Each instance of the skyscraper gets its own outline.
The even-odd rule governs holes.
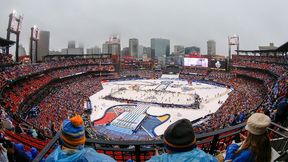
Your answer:
[[[144,50],[144,46],[143,45],[139,45],[138,48],[138,53],[137,58],[139,59],[143,59]]]
[[[124,56],[130,56],[129,51],[129,47],[124,47],[121,52],[121,56],[124,57],[122,56],[126,57]]]
[[[50,38],[50,32],[48,31],[40,31],[38,43],[37,59],[37,61],[42,61],[44,56],[49,55]]]
[[[156,59],[158,59],[162,57],[162,58],[166,58],[164,57],[169,56],[170,52],[170,40],[166,39],[158,38],[152,38],[151,41],[151,55],[152,59],[158,58]]]
[[[120,56],[121,52],[120,40],[119,36],[113,36],[109,37],[109,40],[105,42],[102,46],[102,53],[111,54],[115,55]]]
[[[120,40],[119,36],[111,36],[109,39],[108,51],[110,54],[120,56],[121,51]]]
[[[76,48],[76,42],[77,41],[72,40],[68,41],[68,48]]]
[[[213,40],[208,40],[207,43],[207,55],[216,55],[216,42]]]
[[[144,47],[143,50],[143,56],[144,54],[147,58],[151,59],[151,47]]]
[[[139,44],[138,39],[134,38],[130,39],[129,40],[129,50],[130,56],[135,57],[133,58],[138,58],[138,48]]]
[[[107,40],[103,45],[102,43],[102,53],[104,54],[108,54],[109,52],[108,53],[108,48],[109,44]]]
[[[83,55],[84,53],[84,44],[82,44],[80,43],[78,48],[76,48],[76,42],[74,41],[69,41],[68,44],[68,48],[65,48],[61,50],[62,55],[63,54],[74,55]]]
[[[98,46],[94,46],[94,47],[86,49],[86,54],[101,54],[101,50]]]

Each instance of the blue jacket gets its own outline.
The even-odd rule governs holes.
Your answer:
[[[226,154],[225,161],[228,160],[233,160],[233,162],[254,162],[255,160],[253,156],[253,155],[252,151],[248,149],[246,150],[241,151],[236,157],[235,155],[235,153],[239,148],[240,147],[236,144],[231,144],[226,150]]]
[[[194,149],[190,151],[177,153],[169,154],[165,154],[167,153],[158,156],[154,156],[147,162],[217,162],[217,159],[211,155],[206,153],[203,151],[197,148]]]
[[[61,146],[58,146],[46,159],[45,161],[48,162],[89,162],[116,162],[114,159],[109,156],[103,154],[97,153],[94,149],[90,148],[84,148],[79,150],[67,151],[61,149]]]

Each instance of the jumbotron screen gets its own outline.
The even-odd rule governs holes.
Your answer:
[[[204,67],[208,67],[208,59],[206,58],[184,58],[184,66],[193,66]]]
[[[217,60],[213,59],[209,61],[209,68],[214,69],[226,69],[227,67],[227,61],[225,60]]]

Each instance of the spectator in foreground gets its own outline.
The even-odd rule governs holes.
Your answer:
[[[108,156],[103,154],[97,153],[94,149],[85,147],[84,146],[85,141],[86,141],[84,125],[83,119],[78,115],[75,116],[69,119],[64,120],[61,127],[60,134],[60,139],[61,145],[59,146],[47,157],[46,162],[57,162],[55,161],[64,162],[74,162],[79,161],[94,162],[99,162],[103,161],[108,162],[115,162],[115,160]]]
[[[287,97],[288,95],[286,95],[286,97],[281,100],[276,106],[277,109],[276,110],[275,118],[274,122],[281,124],[281,125],[284,124],[285,120],[287,120],[288,114],[288,97]]]
[[[29,158],[26,155],[24,151],[24,147],[23,144],[15,144],[10,141],[6,141],[5,144],[4,144],[7,150],[7,154],[8,160],[10,162],[30,162]]]
[[[216,158],[212,156],[197,148],[196,147],[196,137],[195,137],[192,125],[190,121],[186,119],[182,119],[177,121],[168,127],[164,133],[163,139],[164,141],[164,145],[167,153],[158,156],[154,156],[147,162],[185,162],[189,161],[208,162],[217,162]]]
[[[24,132],[21,126],[19,125],[21,124],[17,124],[15,128],[15,133],[20,134]]]
[[[236,144],[232,144],[227,148],[226,153],[225,162],[233,161],[234,162],[270,162],[271,160],[271,146],[267,131],[266,130],[269,125],[270,125],[271,119],[267,116],[265,114],[259,113],[255,113],[249,117],[247,121],[247,124],[245,128],[248,132],[248,136],[244,141],[241,146],[240,146]]]
[[[7,150],[2,146],[2,143],[0,143],[0,161],[3,162],[8,162],[7,154]]]

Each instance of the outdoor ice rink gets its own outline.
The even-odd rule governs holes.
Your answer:
[[[172,79],[166,79],[163,78],[155,80],[131,80],[107,82],[102,83],[103,89],[90,97],[93,110],[91,116],[91,122],[101,118],[105,115],[106,110],[115,105],[125,105],[126,103],[103,99],[104,97],[110,95],[116,98],[127,99],[132,99],[140,102],[145,102],[149,107],[145,113],[152,116],[161,116],[169,113],[170,118],[154,129],[155,134],[162,135],[167,127],[172,123],[180,119],[185,118],[190,120],[194,120],[212,113],[216,112],[221,105],[225,102],[232,90],[222,86],[217,86],[209,84],[197,82],[193,82],[190,85],[186,80]],[[200,104],[200,109],[194,109],[174,107],[170,108],[158,106],[157,103],[186,105],[193,103],[195,94],[198,94],[202,100]],[[156,104],[149,104],[150,101]]]

